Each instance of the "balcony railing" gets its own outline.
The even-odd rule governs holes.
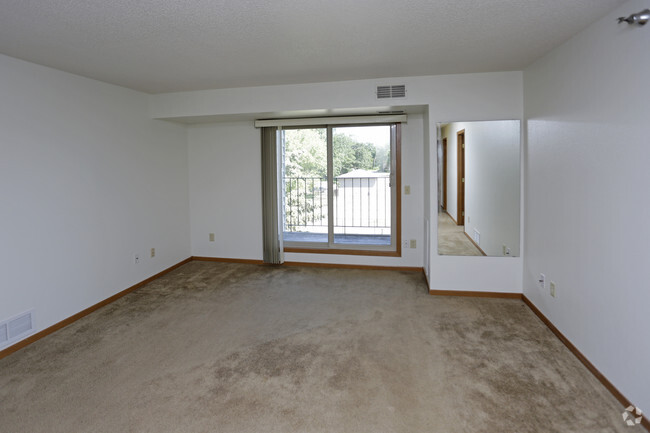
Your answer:
[[[379,173],[378,177],[342,177],[335,179],[333,199],[333,225],[335,234],[359,234],[382,235],[390,233],[391,219],[391,202],[390,179],[388,174]],[[284,193],[285,231],[290,232],[327,232],[329,210],[328,206],[327,179],[315,177],[284,177]]]

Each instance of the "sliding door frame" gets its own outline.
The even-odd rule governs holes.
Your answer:
[[[401,257],[401,123],[385,123],[383,124],[336,124],[293,127],[286,127],[282,129],[296,129],[327,128],[327,164],[328,204],[328,245],[324,248],[324,243],[305,243],[295,242],[285,243],[284,252],[293,253],[333,254],[352,255],[383,256]],[[391,187],[396,192],[391,194],[391,246],[384,246],[355,244],[349,245],[334,243],[334,200],[333,187],[334,183],[333,174],[333,129],[343,127],[382,126],[380,125],[390,126],[391,140],[390,148],[391,152],[391,174],[390,179]]]

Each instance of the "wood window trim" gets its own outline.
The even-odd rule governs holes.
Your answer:
[[[323,254],[350,255],[380,256],[395,257],[402,257],[401,244],[401,148],[401,123],[395,123],[395,177],[396,199],[395,234],[396,249],[392,250],[344,248],[313,248],[305,247],[285,246],[283,250],[286,253],[300,253]],[[344,125],[335,125],[339,127]]]

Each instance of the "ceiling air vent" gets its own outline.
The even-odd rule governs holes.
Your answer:
[[[378,99],[385,99],[402,98],[406,98],[406,90],[405,85],[390,85],[388,86],[377,86],[376,94]]]

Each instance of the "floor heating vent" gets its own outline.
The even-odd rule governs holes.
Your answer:
[[[32,311],[28,311],[0,323],[0,346],[9,344],[29,334],[33,331],[33,324]]]
[[[9,338],[8,335],[8,328],[6,323],[2,323],[4,324],[0,325],[0,346],[7,342]]]

